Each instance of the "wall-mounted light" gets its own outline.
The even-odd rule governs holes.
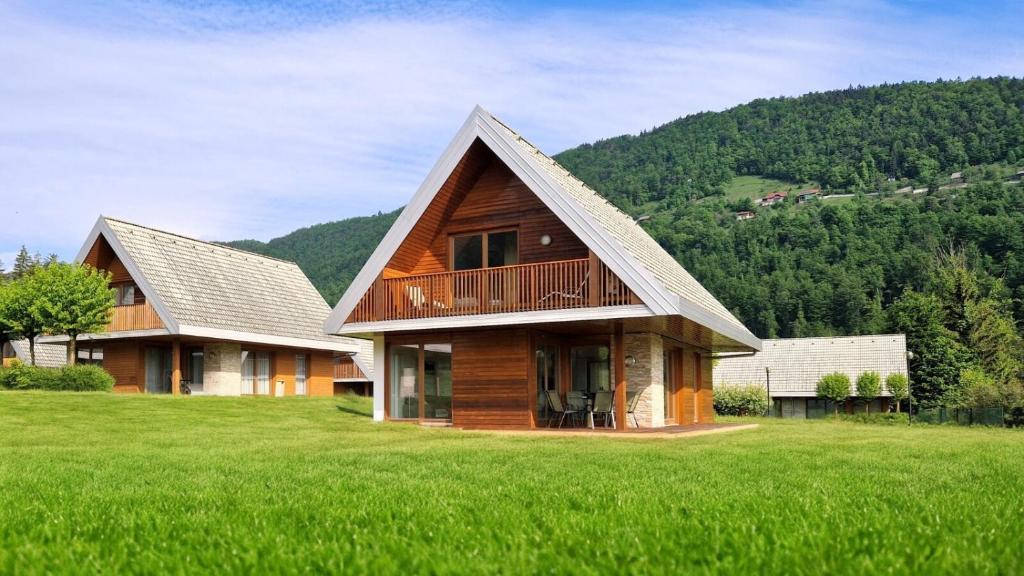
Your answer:
[[[634,366],[637,362],[637,360],[635,356],[631,355],[627,355],[625,358],[625,365],[628,367]]]
[[[551,243],[551,237],[546,234],[541,236],[540,241],[541,245],[546,246],[550,245]]]

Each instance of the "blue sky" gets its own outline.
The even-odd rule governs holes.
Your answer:
[[[106,1],[108,2],[14,1],[0,2],[0,259],[9,267],[18,246],[71,259],[99,213],[209,239],[271,238],[314,223],[391,210],[405,203],[474,105],[482,104],[550,153],[600,138],[640,131],[701,110],[719,110],[757,98],[905,80],[1024,74],[1024,3],[749,2],[653,3],[576,2],[564,3],[391,2],[375,5],[353,2]]]

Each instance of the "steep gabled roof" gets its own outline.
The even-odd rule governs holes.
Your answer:
[[[100,236],[104,237],[161,318],[170,333],[233,340],[341,351],[359,351],[358,340],[323,334],[322,325],[331,309],[296,264],[101,216],[78,256],[78,261],[83,261],[91,247]]]
[[[474,141],[480,140],[526,184],[550,210],[564,222],[640,299],[653,315],[682,315],[742,345],[758,349],[761,342],[628,215],[618,209],[491,114],[477,106],[473,111],[448,148],[332,312],[324,327],[328,333],[337,333],[352,310],[422,215],[456,165]]]

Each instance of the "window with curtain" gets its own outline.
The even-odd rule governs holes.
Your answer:
[[[256,368],[257,394],[262,395],[270,395],[270,354],[267,352],[256,352]]]
[[[246,395],[250,395],[255,392],[254,381],[254,360],[253,353],[248,351],[241,351],[242,358],[241,367],[241,394]]]
[[[305,355],[297,355],[295,362],[295,395],[307,395],[306,357]]]

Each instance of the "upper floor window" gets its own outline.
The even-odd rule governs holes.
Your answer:
[[[451,270],[466,270],[514,265],[518,263],[518,232],[514,230],[504,230],[451,236]]]
[[[136,302],[135,293],[136,289],[134,285],[130,284],[123,284],[112,287],[115,291],[115,305],[119,306],[134,305]]]

